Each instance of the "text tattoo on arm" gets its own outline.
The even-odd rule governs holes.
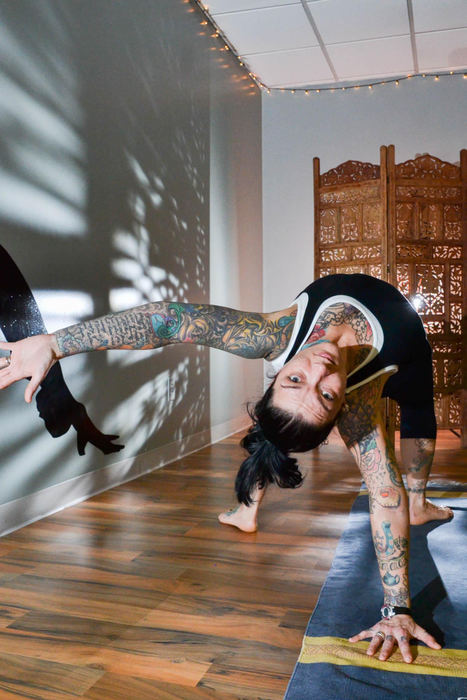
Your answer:
[[[405,605],[409,596],[407,575],[409,540],[405,536],[393,537],[391,527],[391,523],[384,520],[381,524],[381,530],[376,531],[373,540],[379,568],[381,572],[385,602],[394,605]]]
[[[92,350],[115,349],[150,349],[176,343],[188,343],[204,345],[249,358],[266,358],[283,350],[287,345],[295,318],[294,314],[270,316],[254,312],[245,312],[214,305],[171,302],[157,302],[89,321],[83,322],[57,332],[56,339],[60,352],[63,356]]]

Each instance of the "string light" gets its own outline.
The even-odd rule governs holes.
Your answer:
[[[370,84],[341,85],[316,88],[309,87],[305,88],[290,87],[290,88],[279,87],[275,88],[269,88],[261,82],[257,75],[249,70],[248,75],[253,82],[253,85],[269,94],[279,91],[294,94],[298,92],[302,92],[307,96],[313,93],[319,94],[321,91],[326,92],[333,92],[337,89],[344,91],[347,89],[352,89],[357,90],[361,87],[367,87],[371,91],[377,86],[394,84],[397,88],[400,84],[400,81],[427,77],[428,73],[408,74],[405,76],[397,78],[378,81],[374,81]],[[234,58],[236,58],[240,67],[248,71],[248,65],[243,58],[239,56],[229,39],[222,30],[216,23],[209,11],[209,6],[200,0],[183,0],[187,4],[194,3],[203,14],[204,18],[200,23],[203,26],[210,26],[214,32],[210,36],[215,39],[219,39],[224,43],[222,47],[211,47],[211,50],[228,51],[230,50]],[[447,77],[461,75],[467,80],[467,74],[462,71],[457,71],[451,70],[441,74],[431,75],[435,81],[439,81],[441,77]]]

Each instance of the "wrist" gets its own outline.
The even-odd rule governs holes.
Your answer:
[[[55,334],[48,334],[51,349],[55,359],[58,360],[64,357],[64,355],[60,350],[57,340],[57,338]]]
[[[389,604],[384,604],[381,608],[381,615],[384,620],[388,620],[397,615],[407,615],[413,617],[412,611],[410,607],[402,606],[396,606]]]

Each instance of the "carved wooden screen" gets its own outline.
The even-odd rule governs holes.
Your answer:
[[[429,155],[424,155],[396,165],[393,146],[388,146],[389,230],[391,234],[389,247],[390,281],[413,301],[424,323],[433,351],[433,357],[437,420],[439,428],[459,429],[461,425],[461,401],[463,348],[462,325],[464,286],[464,243],[461,168]]]
[[[315,278],[335,273],[350,273],[359,272],[386,279],[387,253],[386,245],[387,211],[386,146],[381,148],[381,161],[379,165],[354,161],[348,161],[320,176],[319,158],[314,158],[315,223]]]
[[[464,425],[464,436],[467,440],[465,390],[462,398],[462,362],[466,363],[465,336],[462,332],[463,308],[465,315],[466,273],[465,255],[467,191],[467,151],[461,151],[462,168],[427,155],[396,165],[393,146],[380,148],[380,165],[348,161],[321,175],[319,159],[314,159],[315,230],[315,278],[339,272],[362,272],[389,281],[400,289],[417,306],[426,328],[433,350],[437,421],[440,428],[458,429]],[[388,415],[389,427],[393,427],[393,410]]]

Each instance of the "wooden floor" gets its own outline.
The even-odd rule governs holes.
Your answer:
[[[218,510],[233,502],[232,483],[241,455],[236,436],[185,458],[158,471],[29,526],[0,540],[0,698],[38,698],[42,700],[82,697],[97,700],[167,700],[255,698],[268,699],[282,698],[298,654],[305,627],[329,568],[350,507],[361,481],[344,447],[334,442],[301,459],[307,475],[303,488],[293,491],[270,490],[262,511],[259,532],[251,536],[217,523]],[[460,481],[465,475],[465,453],[461,453],[455,438],[440,441],[433,477]]]

